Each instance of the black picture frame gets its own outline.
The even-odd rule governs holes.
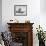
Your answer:
[[[27,16],[27,5],[14,5],[14,16]]]

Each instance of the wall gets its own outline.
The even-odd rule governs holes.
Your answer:
[[[39,18],[40,12],[40,0],[39,1],[37,0],[33,1],[35,0],[22,0],[24,1],[20,0],[19,1],[17,0],[3,0],[2,3],[2,20],[3,26],[5,26],[7,22],[11,19],[15,19],[19,20],[19,22],[24,22],[26,20],[30,20],[30,22],[39,23],[40,16]],[[17,5],[15,4],[19,4],[23,5],[21,4],[27,5],[27,16],[14,16],[14,5]],[[19,18],[20,19],[18,19],[18,18]],[[22,20],[22,18],[23,18],[23,19]],[[38,20],[38,21],[37,22],[37,20]],[[5,27],[5,29],[6,29],[6,28]]]
[[[42,26],[44,31],[46,31],[46,20],[45,22],[46,18],[46,0],[40,0],[40,25]],[[45,42],[45,46],[46,46],[46,40]]]
[[[20,21],[18,22],[25,22],[25,20],[30,20],[31,23],[34,23],[33,28],[33,44],[34,46],[38,46],[38,40],[36,36],[36,26],[37,28],[40,23],[40,0],[2,0],[2,23],[3,29],[1,30],[6,31],[8,30],[8,27],[7,22],[11,19],[16,19]],[[27,5],[27,16],[14,16],[14,5],[19,5],[17,4],[23,5]],[[37,40],[36,41],[36,39],[37,39]]]
[[[45,14],[46,12],[46,0],[40,0],[40,6],[41,12]]]
[[[0,31],[2,31],[2,0],[0,0]]]
[[[46,0],[40,0],[40,23],[44,30],[45,32],[46,30],[46,20],[45,22],[46,18]]]

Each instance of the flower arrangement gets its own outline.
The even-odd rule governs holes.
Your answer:
[[[37,29],[37,33],[36,36],[38,36],[38,40],[41,41],[42,39],[44,43],[45,39],[45,35],[43,30],[42,27],[41,28],[39,24],[39,28],[35,28]]]

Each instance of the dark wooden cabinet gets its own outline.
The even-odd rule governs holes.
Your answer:
[[[10,32],[11,30],[12,36],[13,41],[20,43],[24,43],[23,44],[22,46],[33,46],[33,30],[31,29],[33,29],[32,25],[34,24],[32,23],[6,23],[10,26],[8,27],[9,29]]]

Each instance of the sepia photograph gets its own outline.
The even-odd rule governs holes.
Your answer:
[[[14,5],[14,16],[27,16],[27,5]]]

